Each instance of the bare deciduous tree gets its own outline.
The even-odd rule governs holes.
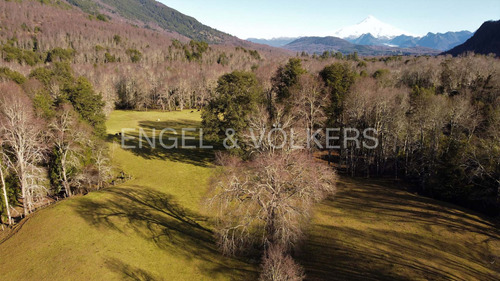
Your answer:
[[[7,215],[8,219],[8,224],[10,225],[12,224],[12,220],[10,211],[10,207],[8,197],[6,188],[5,177],[3,171],[3,167],[1,159],[2,155],[3,156],[1,152],[0,154],[0,181],[2,185],[2,189],[4,202]],[[0,144],[0,150],[1,148],[1,142]]]
[[[35,118],[30,99],[26,96],[18,86],[11,84],[7,84],[1,86],[0,93],[0,130],[3,136],[7,162],[18,178],[20,184],[23,203],[24,215],[28,215],[32,210],[36,199],[40,199],[44,197],[47,191],[40,183],[43,176],[42,170],[37,165],[44,157],[45,146],[42,140],[43,125],[41,121]]]
[[[230,157],[220,157],[220,162],[224,164],[222,172],[215,176],[212,185],[214,194],[210,201],[211,205],[217,213],[217,234],[222,253],[231,255],[251,244],[257,243],[262,246],[279,245],[289,250],[302,236],[302,228],[310,214],[313,203],[321,200],[335,191],[335,172],[327,166],[317,162],[309,154],[302,152],[283,152],[274,154],[266,153],[260,154],[254,160],[246,162]]]
[[[79,142],[83,141],[86,129],[79,123],[78,118],[71,105],[67,104],[63,104],[58,110],[58,113],[56,117],[50,125],[52,130],[54,145],[60,158],[61,173],[60,174],[60,181],[65,190],[66,196],[70,197],[72,194],[69,176],[71,168],[79,166],[80,162],[77,156],[79,146]]]

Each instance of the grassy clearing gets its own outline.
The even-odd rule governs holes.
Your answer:
[[[310,280],[500,280],[500,236],[499,225],[479,215],[449,204],[412,194],[394,187],[390,182],[341,178],[338,193],[333,200],[326,201],[318,208],[308,239],[299,255],[300,262],[305,266]]]
[[[115,164],[134,178],[123,185],[64,201],[36,213],[9,239],[0,245],[0,280],[256,280],[258,267],[242,261],[223,257],[217,252],[207,220],[202,211],[201,200],[206,190],[213,155],[211,151],[146,149],[122,150],[114,134],[125,128],[144,127],[149,134],[153,128],[173,127],[179,130],[184,127],[199,126],[200,115],[189,111],[171,113],[115,111],[107,123],[112,156]],[[451,205],[418,196],[393,188],[386,182],[349,180],[342,178],[336,197],[320,205],[309,231],[309,237],[298,256],[301,264],[305,265],[309,280],[494,280],[500,278],[500,249],[498,225],[478,215]]]
[[[205,192],[207,180],[211,173],[210,160],[213,155],[209,152],[193,150],[123,150],[113,135],[123,128],[136,128],[140,126],[149,131],[153,128],[171,127],[179,130],[184,127],[199,126],[200,115],[189,111],[168,113],[114,111],[107,124],[113,161],[134,178],[123,185],[65,201],[35,213],[13,237],[0,245],[0,280],[235,280],[255,279],[256,267],[237,260],[222,257],[217,251],[205,218],[201,213],[200,200]]]

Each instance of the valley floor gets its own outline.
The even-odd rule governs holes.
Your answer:
[[[148,112],[114,111],[107,124],[112,157],[115,164],[133,177],[125,184],[60,202],[35,213],[17,227],[12,235],[0,232],[0,280],[253,280],[257,278],[258,266],[252,261],[223,257],[218,253],[209,224],[209,215],[204,210],[202,200],[207,188],[207,182],[213,170],[213,152],[204,150],[173,150],[151,149],[123,150],[116,135],[123,128],[162,129],[166,127],[175,128],[200,127],[200,115],[189,111],[168,113]],[[298,260],[304,265],[309,280],[491,280],[500,279],[500,236],[497,224],[469,211],[447,204],[418,196],[396,188],[389,182],[341,178],[337,195],[321,204],[308,231],[308,238],[297,254]]]

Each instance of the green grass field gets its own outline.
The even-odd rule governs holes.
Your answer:
[[[35,213],[5,241],[6,233],[0,233],[0,275],[0,280],[235,280],[253,280],[257,278],[258,266],[241,260],[221,256],[216,249],[210,228],[208,214],[203,210],[202,201],[212,169],[213,151],[148,149],[122,150],[115,135],[123,128],[144,128],[149,132],[154,128],[172,127],[178,129],[185,127],[199,126],[200,114],[187,111],[170,113],[115,111],[107,122],[112,159],[115,164],[133,178],[121,185],[60,202]],[[338,195],[319,206],[312,225],[308,228],[308,238],[297,254],[299,260],[305,267],[310,280],[406,280],[410,279],[463,280],[500,280],[500,251],[498,225],[480,216],[454,206],[414,195],[392,187],[387,183],[350,180],[341,178]]]

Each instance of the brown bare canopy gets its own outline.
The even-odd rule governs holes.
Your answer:
[[[289,250],[300,238],[303,234],[303,227],[309,218],[313,204],[334,193],[335,189],[336,174],[331,168],[317,161],[309,153],[296,151],[287,153],[283,152],[272,154],[268,153],[260,154],[253,160],[245,162],[237,158],[226,156],[219,157],[219,161],[223,166],[213,178],[212,183],[213,196],[210,200],[210,205],[216,213],[216,224],[219,246],[224,254],[231,255],[252,245],[266,246],[271,245],[277,245]]]

